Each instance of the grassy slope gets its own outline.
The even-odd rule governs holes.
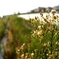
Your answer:
[[[32,38],[30,38],[31,30],[29,26],[29,21],[22,18],[17,18],[15,14],[14,16],[10,16],[10,25],[9,29],[11,32],[13,36],[13,41],[17,42],[17,39],[20,43],[21,44],[22,44],[26,42],[30,42],[28,41]]]
[[[4,18],[0,18],[0,40],[4,37],[4,33],[6,26],[8,19],[8,17]]]
[[[28,42],[29,40],[27,39],[30,39],[31,30],[29,26],[29,21],[26,20],[22,18],[17,18],[17,15],[11,15],[10,17],[9,15],[10,21],[10,25],[9,29],[13,36],[13,40],[17,40],[15,41],[19,40],[21,44],[24,42]],[[4,32],[7,24],[8,18],[8,17],[4,18],[1,18],[0,21],[0,41],[4,36],[5,35]],[[7,33],[7,35],[8,35],[8,34]]]
[[[31,28],[30,28],[30,24],[29,21],[22,18],[17,18],[17,16],[16,15],[11,15],[11,16],[9,16],[10,19],[9,20],[10,20],[10,26],[9,26],[9,31],[8,31],[7,35],[9,39],[7,42],[8,42],[8,45],[10,50],[11,55],[8,54],[5,50],[5,56],[4,57],[7,56],[8,57],[8,59],[11,58],[17,57],[15,55],[16,52],[15,52],[15,49],[18,45],[22,45],[23,43],[27,43],[30,42],[31,39],[31,35],[30,34],[31,34]],[[4,18],[0,20],[0,37],[4,37],[5,34],[4,33],[8,19],[8,17]],[[10,42],[10,41],[12,41]],[[7,49],[8,47],[6,49]],[[20,46],[19,47],[20,47]],[[8,56],[9,55],[9,56]]]

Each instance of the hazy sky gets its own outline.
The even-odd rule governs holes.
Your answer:
[[[14,12],[18,13],[16,12],[20,12],[23,13],[21,12],[26,12],[31,10],[40,6],[46,7],[51,6],[52,7],[58,5],[59,5],[59,0],[0,0],[0,16],[4,15],[13,14]]]

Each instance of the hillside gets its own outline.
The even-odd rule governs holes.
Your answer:
[[[32,13],[36,13],[42,11],[40,10],[44,10],[45,13],[46,9],[46,7],[40,7],[39,7],[35,9],[30,11]],[[53,8],[52,7],[47,7],[48,8],[49,8],[49,10],[50,12]]]
[[[54,9],[59,10],[59,5],[58,5],[54,7]]]
[[[46,9],[46,7],[38,7],[39,8],[36,8],[30,11],[32,13],[36,13],[42,11],[40,10],[44,10],[45,13]],[[48,7],[47,8],[49,8],[50,12],[52,9],[59,10],[59,5],[52,7]]]

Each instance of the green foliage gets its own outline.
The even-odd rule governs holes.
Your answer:
[[[8,18],[4,18],[6,19],[3,18],[1,19],[0,20],[0,40],[2,40],[2,39],[5,34],[4,34],[6,27],[6,23],[7,25]]]
[[[22,44],[25,42],[28,42],[28,37],[31,37],[30,36],[31,29],[29,29],[27,24],[28,24],[29,21],[24,20],[26,19],[18,18],[17,17],[12,21],[11,22],[10,29],[13,35],[14,40],[19,40],[21,45]],[[29,39],[30,39],[31,38],[29,38]]]
[[[42,14],[40,16],[45,20],[41,22],[39,18],[39,20],[36,19],[26,20],[25,19],[16,17],[16,15],[12,16],[10,16],[10,24],[9,31],[11,32],[13,39],[12,37],[12,42],[8,41],[9,45],[9,47],[11,54],[13,57],[13,59],[17,58],[15,59],[19,58],[20,59],[25,59],[23,58],[27,59],[25,58],[29,59],[27,58],[34,59],[57,59],[55,58],[59,59],[59,47],[58,49],[59,45],[59,25],[55,24],[55,22],[54,21],[59,18],[55,17],[57,18],[54,19],[55,14],[54,16],[55,11],[53,12],[51,13],[53,13],[53,17],[51,17],[51,20],[53,19],[53,21],[49,21],[50,20],[49,16],[49,14],[47,18],[44,18]],[[7,54],[6,56],[8,56]]]

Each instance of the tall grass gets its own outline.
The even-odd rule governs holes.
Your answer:
[[[59,45],[59,22],[58,18],[59,20],[58,16],[55,16],[56,11],[54,10],[51,11],[52,15],[51,17],[49,13],[47,9],[47,13],[46,17],[43,17],[43,12],[41,11],[39,20],[38,18],[37,18],[29,20],[26,20],[22,18],[17,18],[16,16],[12,16],[10,19],[10,25],[9,29],[8,38],[9,38],[7,46],[9,46],[9,51],[5,51],[5,59],[7,58],[7,59],[11,58],[9,59],[59,59],[59,47],[58,49]],[[11,35],[12,33],[12,37]]]

